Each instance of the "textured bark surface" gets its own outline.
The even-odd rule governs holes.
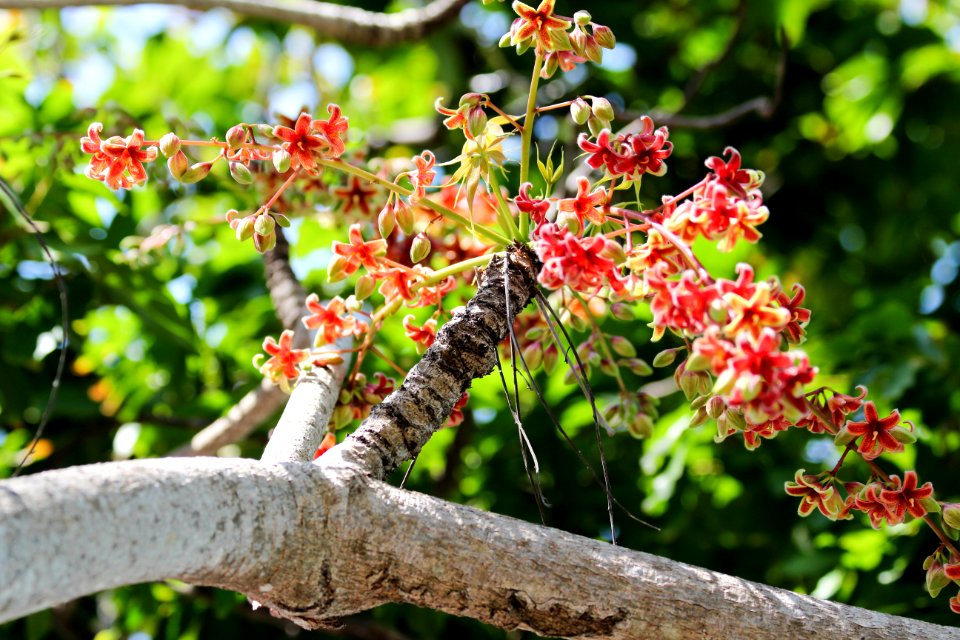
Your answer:
[[[170,578],[238,590],[309,629],[388,601],[407,602],[477,619],[507,629],[527,629],[542,635],[580,638],[735,639],[741,640],[827,637],[833,639],[960,639],[960,629],[943,627],[819,600],[399,489],[344,469],[332,470],[308,463],[264,464],[256,461],[197,458],[133,461],[86,466],[0,482],[0,547],[3,551],[0,622],[85,594],[129,583]]]
[[[321,464],[334,466],[344,464],[360,468],[373,477],[382,478],[402,462],[413,457],[446,420],[456,402],[469,387],[473,379],[485,376],[493,370],[498,358],[497,346],[506,335],[514,316],[527,305],[536,290],[539,265],[535,255],[527,248],[517,247],[494,258],[482,274],[477,292],[465,309],[442,327],[435,342],[408,374],[402,385],[373,410],[367,420],[339,446],[324,455]]]
[[[468,0],[435,0],[423,8],[390,13],[373,12],[353,7],[308,0],[150,0],[155,4],[168,4],[203,10],[218,8],[227,9],[239,14],[280,22],[292,23],[311,27],[320,35],[344,42],[369,46],[388,46],[418,40],[455,17]],[[0,9],[37,9],[85,6],[124,6],[140,4],[138,0],[0,0]]]

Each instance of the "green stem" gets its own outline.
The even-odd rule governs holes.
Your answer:
[[[403,196],[411,195],[412,191],[365,170],[340,160],[319,159],[317,164],[349,174],[380,185],[393,192]],[[470,221],[460,214],[446,207],[427,198],[423,198],[418,203],[428,208],[466,228],[471,228]],[[480,226],[475,226],[476,232],[498,245],[510,245],[510,239],[505,237],[493,230]]]
[[[539,81],[539,77],[543,62],[542,56],[538,53],[535,59],[528,98],[526,113],[521,134],[521,152],[520,183],[522,184],[529,181],[530,154],[533,130],[534,120],[536,116],[536,97]]]
[[[438,270],[429,275],[420,283],[414,286],[414,291],[424,286],[432,286],[441,282],[448,277],[454,275],[461,273],[470,269],[487,265],[496,254],[490,253],[484,255],[461,261]]]
[[[503,231],[509,235],[512,239],[523,239],[514,221],[508,205],[503,196],[500,186],[492,167],[487,177],[490,189],[493,193],[498,203],[497,216]]]

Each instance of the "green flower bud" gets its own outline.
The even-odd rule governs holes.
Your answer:
[[[945,503],[942,508],[942,519],[945,524],[954,529],[960,529],[960,503]]]
[[[373,293],[376,287],[376,282],[373,277],[365,274],[358,278],[355,287],[355,296],[357,300],[365,300]]]
[[[591,14],[584,10],[580,10],[575,13],[573,17],[574,21],[577,26],[585,26],[591,22],[592,18]]]
[[[200,163],[196,163],[186,170],[182,174],[179,178],[180,183],[191,184],[198,182],[206,177],[209,173],[212,167],[212,162],[202,162]]]
[[[482,135],[487,125],[487,116],[482,107],[477,106],[468,110],[466,121],[466,128],[467,132],[472,138],[476,138]]]
[[[660,352],[655,357],[653,361],[653,366],[657,368],[668,366],[674,362],[679,349],[680,348],[671,348]]]
[[[256,233],[265,236],[272,234],[274,231],[276,226],[276,222],[269,212],[266,212],[258,215],[254,224],[254,229]]]
[[[613,49],[616,44],[616,39],[612,31],[608,27],[601,25],[594,25],[593,30],[593,37],[597,44],[606,49]]]
[[[167,163],[168,168],[171,174],[175,179],[180,180],[188,169],[188,159],[182,151],[177,151],[174,155],[168,158]]]
[[[388,238],[394,229],[396,222],[395,210],[391,203],[389,203],[383,207],[378,215],[378,227],[381,237],[385,239]]]
[[[275,218],[276,222],[280,227],[285,228],[289,228],[291,224],[290,220],[286,216],[282,214],[276,213],[272,213],[273,217]]]
[[[412,235],[415,221],[412,208],[405,201],[399,200],[395,209],[395,214],[396,222],[403,234],[407,236]]]
[[[290,169],[291,161],[291,155],[285,150],[279,149],[274,152],[272,158],[275,169],[279,173],[285,173]]]
[[[272,233],[266,236],[254,233],[253,238],[254,245],[257,251],[261,253],[264,253],[273,249],[276,244],[276,234]]]
[[[522,353],[523,359],[529,369],[533,370],[541,366],[544,360],[544,351],[541,342],[532,342],[523,349]]]
[[[630,341],[621,336],[612,336],[610,339],[610,345],[614,352],[621,356],[629,358],[636,357],[637,354],[636,349]]]
[[[245,241],[251,238],[254,234],[254,227],[255,217],[251,215],[245,217],[240,220],[236,228],[236,236],[238,240]]]
[[[610,102],[606,99],[602,97],[594,97],[592,100],[592,112],[597,118],[607,123],[613,120],[615,116],[614,110]]]
[[[412,263],[417,263],[425,259],[430,253],[432,249],[432,243],[425,233],[419,232],[414,238],[411,244],[410,252],[410,256]]]
[[[635,375],[643,377],[651,375],[653,371],[652,367],[644,360],[639,358],[632,357],[622,360],[620,364],[626,367]]]
[[[172,133],[167,133],[159,140],[159,148],[161,152],[165,157],[169,157],[178,153],[181,148],[181,142],[178,136]]]
[[[238,183],[242,185],[250,185],[253,181],[253,177],[248,167],[241,163],[237,162],[229,162],[229,170],[232,178]]]
[[[604,129],[608,128],[608,124],[598,118],[591,112],[587,120],[588,129],[592,136],[598,136]]]

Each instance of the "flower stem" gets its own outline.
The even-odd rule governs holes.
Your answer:
[[[534,121],[536,115],[536,97],[539,81],[539,77],[543,62],[543,57],[537,52],[534,64],[528,98],[526,113],[521,134],[521,152],[520,183],[528,182],[529,177],[530,156]]]
[[[319,159],[318,164],[329,168],[347,173],[380,185],[393,192],[403,196],[410,196],[412,191],[365,170],[338,159],[334,160],[328,159]],[[467,228],[471,227],[470,222],[467,218],[428,198],[421,198],[419,204],[436,212],[442,216],[451,220]],[[482,226],[476,226],[475,230],[480,235],[485,236],[487,240],[505,246],[510,244],[510,239],[505,237],[493,230]]]

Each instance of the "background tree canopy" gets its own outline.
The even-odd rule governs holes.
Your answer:
[[[171,452],[260,382],[250,362],[264,337],[281,331],[265,289],[260,257],[222,221],[226,209],[253,210],[262,194],[241,188],[218,167],[218,179],[184,187],[156,168],[145,187],[117,193],[83,176],[78,140],[92,120],[103,121],[106,132],[127,135],[135,125],[153,139],[172,129],[183,137],[220,137],[235,122],[271,122],[336,101],[351,119],[349,154],[369,145],[379,156],[405,158],[432,147],[442,162],[458,154],[461,142],[441,127],[432,103],[443,95],[448,105],[467,91],[486,92],[514,113],[521,112],[531,62],[495,45],[514,17],[507,6],[475,3],[445,28],[416,43],[375,50],[323,40],[302,27],[176,7],[81,8],[39,13],[0,12],[0,170],[43,230],[66,275],[70,308],[68,367],[51,423],[26,471]],[[867,383],[882,412],[897,407],[920,428],[920,444],[890,459],[935,483],[941,499],[958,499],[960,458],[960,336],[960,193],[955,170],[960,138],[960,1],[779,0],[740,6],[735,0],[660,0],[647,3],[608,2],[589,7],[596,22],[612,26],[619,43],[600,66],[587,65],[542,84],[541,103],[584,94],[603,96],[628,114],[682,112],[670,132],[675,148],[667,177],[643,185],[649,202],[687,187],[703,175],[702,161],[730,144],[740,148],[746,165],[766,171],[765,199],[772,212],[760,245],[707,256],[711,271],[730,276],[738,260],[806,287],[813,317],[806,346],[823,379],[841,390]],[[657,532],[620,517],[619,540],[627,546],[732,574],[885,612],[956,625],[943,600],[934,603],[923,589],[922,559],[934,548],[933,536],[916,522],[873,531],[864,518],[851,523],[799,518],[782,485],[799,468],[820,469],[836,459],[833,443],[788,432],[750,454],[734,439],[715,446],[712,425],[687,430],[688,410],[678,393],[663,398],[652,438],[640,442],[620,433],[605,445],[617,498],[662,529]],[[0,474],[9,475],[44,411],[64,332],[53,273],[25,222],[6,211],[0,221]],[[160,582],[104,593],[0,627],[1,637],[194,638],[250,631],[283,638],[284,630],[235,594]],[[529,521],[538,518],[509,413],[496,379],[475,384],[465,424],[439,433],[422,452],[408,487]],[[541,462],[549,525],[591,537],[609,537],[604,494],[527,393],[527,427]],[[330,297],[340,290],[325,280],[330,241],[344,239],[348,222],[363,218],[327,192],[301,195],[312,215],[296,215],[290,233],[293,269],[309,290]],[[362,616],[343,632],[354,637],[502,637],[504,632],[429,611],[389,605]],[[545,381],[546,396],[587,457],[596,460],[589,406],[558,370]],[[570,117],[560,111],[539,120],[535,133],[544,155],[556,139],[569,163],[578,153]],[[716,116],[759,96],[776,104],[769,119],[754,111],[722,127],[696,129],[697,116]],[[418,359],[398,320],[385,327],[386,353],[406,367]],[[611,321],[610,331],[629,338],[648,361],[665,345],[651,345],[643,322]],[[267,437],[266,427],[220,454],[259,456]],[[350,2],[374,10],[397,10],[414,2]],[[558,0],[558,12],[568,15],[581,6]],[[616,390],[598,378],[600,400]],[[630,383],[651,384],[660,372]]]

